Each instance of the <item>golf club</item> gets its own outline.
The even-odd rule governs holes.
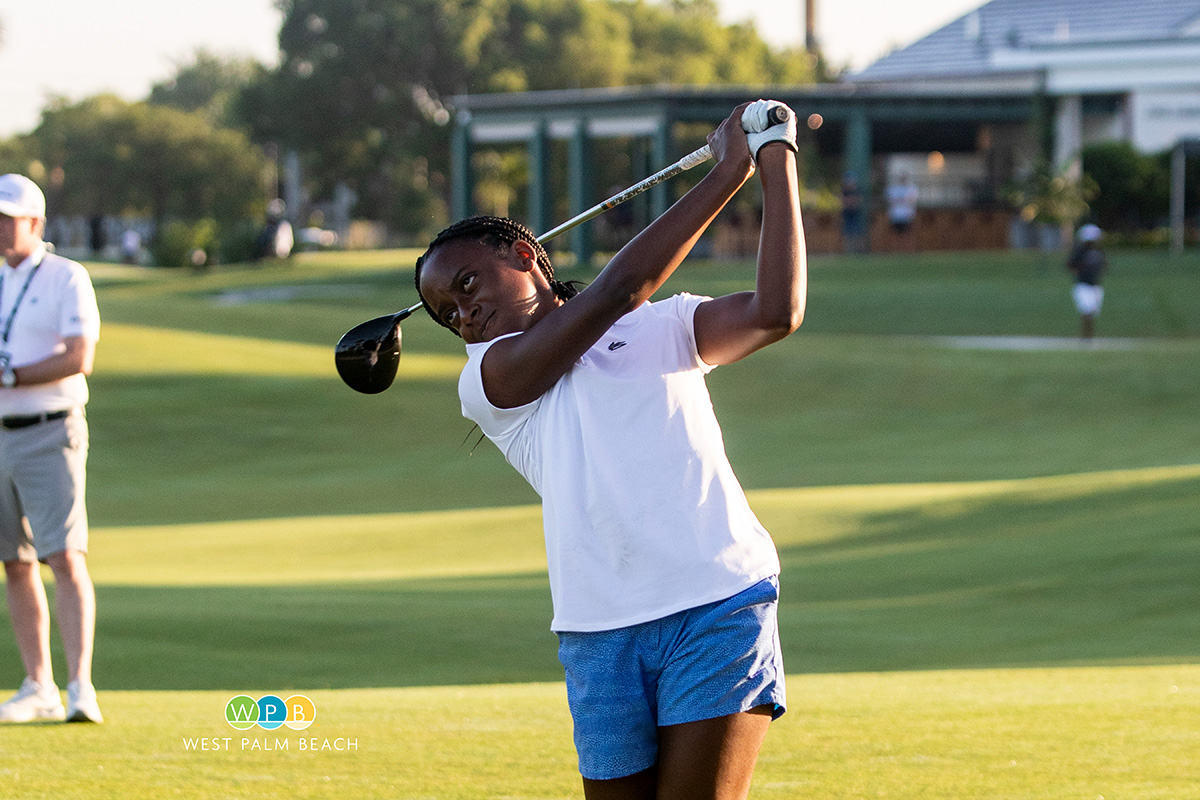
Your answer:
[[[342,336],[335,348],[335,364],[339,375],[350,388],[365,394],[375,394],[386,390],[393,382],[398,369],[401,343],[400,322],[422,307],[420,302],[409,308],[359,324]],[[711,149],[706,145],[666,168],[536,238],[542,243],[583,223],[643,192],[655,185],[712,158]]]
[[[397,372],[401,346],[400,322],[422,307],[421,302],[397,313],[376,318],[357,325],[341,337],[335,348],[335,363],[340,377],[351,388],[365,394],[378,394],[391,386]],[[538,243],[543,243],[597,216],[658,184],[713,158],[710,148],[705,145],[658,172],[537,237]],[[776,106],[768,111],[768,126],[786,122],[792,112],[785,106]]]
[[[396,374],[400,357],[401,341],[400,323],[423,306],[421,302],[396,313],[379,317],[357,325],[341,337],[335,348],[335,364],[339,375],[350,388],[365,394],[375,394],[386,390],[392,383]]]

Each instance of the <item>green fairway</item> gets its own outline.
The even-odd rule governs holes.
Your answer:
[[[1200,425],[1200,257],[1115,252],[1100,335],[1122,339],[1111,347],[1077,348],[1066,271],[1046,254],[964,254],[814,259],[807,322],[793,338],[711,375],[710,386],[732,461],[783,559],[780,620],[789,680],[789,713],[773,727],[756,776],[756,798],[1200,798]],[[383,396],[356,395],[337,380],[332,345],[352,325],[412,303],[412,252],[306,254],[290,263],[196,272],[93,267],[104,324],[92,385],[89,499],[99,611],[95,672],[106,725],[0,727],[0,798],[186,797],[539,798],[580,796],[554,636],[537,497],[460,414],[454,386],[464,358],[460,341],[419,315],[406,323],[398,382]],[[319,712],[306,732],[236,731],[224,721],[225,702],[241,694],[309,694]],[[753,265],[696,263],[683,268],[667,289],[716,294],[752,287]],[[12,636],[0,631],[0,665],[15,689],[21,672]],[[356,740],[356,749],[298,751],[300,739]],[[956,337],[1058,337],[1033,348]],[[233,746],[197,750],[200,741],[226,738]],[[282,739],[288,751],[252,749]]]
[[[0,731],[0,791],[5,797],[107,800],[148,797],[223,798],[353,798],[364,800],[404,798],[560,798],[580,796],[564,688],[558,682],[457,687],[313,691],[317,722],[303,732],[234,731],[224,722],[223,709],[232,692],[105,692],[108,721],[103,728],[52,725]],[[751,796],[761,798],[888,798],[892,800],[982,800],[999,797],[1056,800],[1066,797],[1189,800],[1199,797],[1195,777],[1200,765],[1196,719],[1200,712],[1200,666],[913,672],[885,674],[794,676],[787,682],[791,710],[773,725],[760,759]]]
[[[783,563],[781,623],[789,669],[806,673],[975,667],[1200,662],[1200,535],[1200,466],[1009,481],[774,490],[751,493],[751,502],[775,537]],[[265,675],[286,686],[333,688],[540,681],[558,678],[538,508],[514,508],[101,529],[91,561],[105,612],[96,664],[113,689],[232,689],[260,683]]]

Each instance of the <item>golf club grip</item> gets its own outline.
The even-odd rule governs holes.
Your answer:
[[[705,145],[662,170],[617,194],[599,204],[537,237],[537,242],[542,243],[595,217],[658,184],[711,159],[713,155],[709,147]]]
[[[785,123],[790,119],[791,113],[789,108],[782,105],[771,107],[767,113],[769,126]]]

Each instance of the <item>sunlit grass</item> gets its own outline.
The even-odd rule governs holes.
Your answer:
[[[546,570],[539,506],[346,516],[289,517],[263,520],[99,528],[94,533],[103,545],[91,558],[96,579],[108,585],[263,585],[524,574]],[[876,538],[879,518],[908,513],[939,521],[970,515],[998,501],[1030,504],[1061,503],[1163,483],[1200,479],[1200,465],[1013,480],[960,483],[825,487],[752,491],[749,495],[756,512],[770,522],[774,540],[782,548],[838,543],[836,554],[804,557],[824,561],[893,552],[921,545],[879,543],[868,550],[856,547],[855,538]]]
[[[523,507],[351,516],[310,517],[212,523],[105,528],[94,532],[99,546],[91,560],[96,579],[110,585],[268,585],[517,574],[545,572],[546,564],[539,507]]]
[[[280,376],[329,380],[339,380],[333,369],[332,347],[267,339],[115,323],[104,325],[102,344],[98,347],[96,369],[106,375],[164,376],[169,375]],[[403,369],[396,375],[399,381],[436,378],[453,379],[460,373],[466,357],[419,353],[402,353]]]
[[[108,719],[103,727],[52,725],[0,730],[0,794],[13,799],[45,797],[125,800],[133,797],[242,798],[471,799],[499,797],[527,800],[581,796],[563,687],[560,683],[307,691],[317,710],[317,721],[305,731],[235,731],[224,722],[224,705],[234,693],[290,695],[292,688],[266,683],[223,692],[103,692]],[[752,798],[933,800],[1105,798],[1184,800],[1197,797],[1195,776],[1200,769],[1200,742],[1194,721],[1200,714],[1200,666],[992,670],[794,676],[788,681],[789,712],[772,725],[758,763]]]

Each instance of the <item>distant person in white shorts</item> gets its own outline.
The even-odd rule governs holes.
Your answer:
[[[1095,321],[1101,311],[1104,295],[1104,290],[1101,284],[1101,278],[1106,266],[1106,257],[1099,244],[1102,234],[1101,228],[1093,224],[1086,224],[1080,228],[1077,236],[1078,240],[1068,259],[1067,267],[1075,276],[1075,283],[1073,287],[1073,298],[1081,320],[1081,338],[1090,339],[1095,336]]]
[[[63,720],[100,723],[102,719],[91,677],[95,616],[95,593],[86,562],[88,527],[85,503],[85,473],[89,433],[84,412],[100,323],[94,290],[87,271],[79,264],[48,252],[41,238],[45,227],[45,198],[38,186],[22,175],[0,175],[0,364],[0,559],[4,563],[9,611],[26,674],[18,692],[0,706],[0,723]],[[49,640],[50,614],[39,562],[47,563],[54,572],[56,617],[63,641],[68,670],[67,703],[65,708],[53,677]]]

